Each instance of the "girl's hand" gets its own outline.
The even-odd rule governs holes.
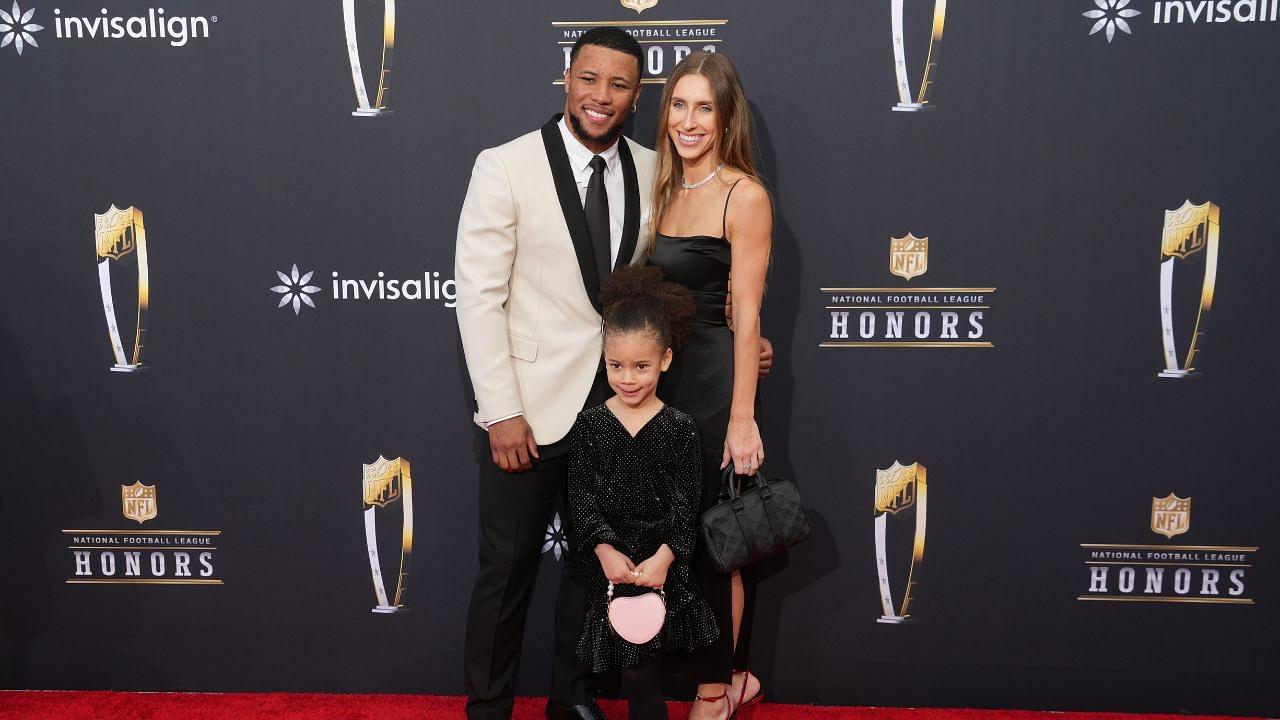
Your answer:
[[[607,579],[615,583],[626,584],[634,583],[636,578],[634,574],[635,566],[626,555],[616,550],[612,545],[601,543],[596,546],[595,553],[600,562],[604,574]]]
[[[722,459],[721,469],[727,468],[732,461],[736,473],[742,475],[752,475],[759,470],[764,461],[763,445],[757,425],[753,418],[731,418],[727,430]]]
[[[669,568],[675,558],[673,553],[667,545],[663,544],[655,554],[636,566],[636,576],[633,582],[639,586],[651,588],[662,588],[665,584]]]

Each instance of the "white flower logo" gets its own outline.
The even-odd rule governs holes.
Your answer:
[[[312,285],[308,285],[315,271],[310,271],[304,274],[300,274],[297,264],[293,263],[290,275],[280,271],[275,271],[283,284],[272,287],[271,290],[282,295],[278,307],[284,307],[291,303],[295,315],[300,314],[300,308],[303,303],[312,308],[316,307],[309,295],[319,292],[322,288]]]
[[[34,14],[34,9],[28,10],[24,13],[15,0],[10,13],[0,9],[0,33],[3,37],[0,41],[0,48],[13,44],[18,54],[22,55],[25,46],[40,47],[31,33],[43,30],[43,26],[30,22]]]
[[[1104,29],[1108,44],[1114,39],[1116,28],[1118,28],[1127,34],[1132,34],[1131,28],[1126,19],[1140,15],[1141,11],[1127,7],[1132,0],[1094,0],[1097,8],[1083,13],[1084,17],[1097,20],[1089,34],[1093,35]]]
[[[564,553],[569,552],[569,547],[567,537],[563,530],[560,516],[557,512],[551,522],[547,527],[542,552],[544,554],[549,551],[553,551],[555,559],[559,561]]]

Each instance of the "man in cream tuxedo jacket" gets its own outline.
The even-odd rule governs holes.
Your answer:
[[[623,122],[634,112],[641,85],[642,50],[633,37],[618,28],[596,28],[576,42],[566,76],[564,113],[537,130],[478,155],[460,219],[456,247],[457,318],[477,406],[475,420],[485,431],[484,441],[493,461],[482,457],[479,482],[480,564],[469,607],[464,656],[469,719],[510,718],[523,631],[546,529],[566,488],[568,434],[578,412],[609,397],[601,356],[600,282],[615,268],[645,259],[651,234],[647,208],[653,182],[655,153],[619,135]],[[585,608],[586,570],[575,553],[568,554],[556,603],[556,648],[547,718],[604,720],[593,699],[589,669],[575,658]]]
[[[514,684],[530,597],[548,524],[566,489],[568,434],[580,410],[604,401],[611,393],[603,370],[599,288],[613,269],[645,260],[652,238],[649,203],[654,181],[655,153],[620,135],[622,124],[636,110],[644,55],[634,38],[619,28],[595,28],[577,39],[565,77],[565,112],[536,131],[479,153],[459,222],[455,260],[456,312],[477,407],[474,417],[492,461],[481,459],[479,486],[479,570],[473,587],[466,628],[464,658],[468,719],[510,719],[514,698]],[[555,641],[548,719],[605,720],[594,700],[589,668],[575,657],[583,619],[588,570],[575,552],[566,557],[556,604]],[[772,364],[772,346],[762,338],[760,365],[762,376]]]

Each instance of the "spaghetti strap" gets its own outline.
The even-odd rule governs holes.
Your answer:
[[[740,178],[734,182],[726,196],[725,204],[722,219],[722,230],[721,239],[726,239],[727,235],[727,215],[729,200],[738,183],[739,183],[745,178]]]

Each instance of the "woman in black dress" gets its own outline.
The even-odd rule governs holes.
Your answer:
[[[755,474],[764,459],[764,448],[755,418],[761,308],[772,235],[772,201],[756,173],[748,106],[736,69],[724,54],[695,52],[677,66],[665,86],[659,112],[653,215],[657,231],[649,263],[663,267],[668,278],[689,288],[699,309],[692,334],[661,384],[663,398],[693,416],[701,433],[703,464],[702,511],[716,503],[723,487],[722,470],[732,464],[738,474]],[[727,578],[700,561],[694,563],[694,575],[717,618],[721,636],[713,646],[690,657],[676,672],[700,685],[690,720],[731,718],[761,697],[761,683],[746,670],[754,590],[750,568]],[[725,318],[732,274],[732,327]]]

